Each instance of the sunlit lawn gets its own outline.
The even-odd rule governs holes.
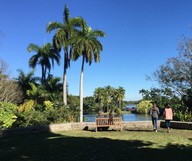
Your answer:
[[[88,131],[70,131],[59,133],[42,133],[22,135],[16,136],[12,136],[0,138],[0,161],[19,161],[23,160],[46,161],[52,160],[55,161],[63,160],[64,161],[108,161],[192,161],[192,131],[188,130],[174,130],[172,129],[171,133],[166,133],[165,129],[161,129],[156,133],[148,130],[136,131],[125,131],[121,132],[115,131],[102,131],[98,132]]]

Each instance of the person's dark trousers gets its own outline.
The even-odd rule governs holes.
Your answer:
[[[156,131],[157,129],[157,124],[158,118],[153,118],[152,116],[152,121],[153,127]]]
[[[166,127],[169,128],[170,128],[170,120],[165,120]]]

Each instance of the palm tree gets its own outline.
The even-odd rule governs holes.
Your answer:
[[[125,95],[125,89],[122,87],[117,88],[119,89],[115,89],[114,95],[114,99],[118,102],[118,107],[121,108],[122,108],[122,102]]]
[[[27,73],[24,73],[24,71],[20,69],[16,71],[20,72],[19,73],[19,74],[18,78],[15,78],[22,90],[24,95],[24,98],[26,98],[27,94],[26,96],[26,91],[30,89],[31,89],[31,87],[30,83],[38,84],[37,83],[37,82],[39,79],[39,78],[34,76],[34,71],[31,71]]]
[[[46,89],[51,93],[54,92],[61,92],[62,90],[61,78],[59,77],[53,77],[53,75],[49,75],[47,79],[47,81],[45,85]]]
[[[61,102],[62,94],[62,87],[61,78],[57,77],[53,77],[52,75],[49,75],[45,85],[45,89],[47,94],[48,101],[49,100],[53,102],[57,102],[55,103]]]
[[[33,68],[34,69],[36,68],[37,64],[41,65],[42,73],[42,78],[41,76],[42,83],[45,83],[46,77],[46,75],[50,73],[51,67],[51,63],[54,68],[54,60],[59,66],[60,60],[60,55],[54,50],[52,45],[49,42],[41,47],[35,44],[29,44],[28,48],[26,49],[30,52],[36,52],[36,54],[31,57],[29,61],[29,66]],[[50,61],[51,59],[51,62]]]
[[[111,91],[109,89],[105,88],[105,90],[103,94],[104,110],[104,112],[108,112],[109,108],[109,104],[112,102]],[[110,87],[110,89],[111,89],[111,88]]]
[[[82,63],[80,75],[80,90],[79,88],[80,96],[80,122],[84,121],[83,120],[83,82],[84,64],[85,62],[90,64],[91,66],[92,61],[99,62],[100,60],[100,53],[103,49],[102,45],[98,39],[96,38],[100,37],[104,37],[105,35],[105,33],[103,31],[99,30],[93,30],[89,27],[87,25],[85,21],[83,19],[82,21],[81,28],[74,36],[70,38],[69,43],[70,44],[72,45],[72,60],[77,60],[81,55],[82,57]]]
[[[49,22],[49,25],[48,23],[46,31],[50,33],[51,31],[56,30],[56,32],[53,38],[53,44],[56,49],[56,50],[61,51],[61,48],[63,48],[64,52],[64,62],[63,81],[63,101],[64,105],[67,105],[67,70],[70,66],[70,57],[71,47],[67,42],[71,36],[74,31],[74,28],[79,26],[79,25],[81,18],[78,18],[78,17],[70,19],[69,11],[66,5],[65,4],[63,17],[64,21],[63,23],[57,22]]]
[[[103,104],[104,96],[103,97],[105,90],[105,89],[100,87],[98,88],[94,91],[94,96],[95,100],[99,105],[99,110],[105,111],[102,109]]]

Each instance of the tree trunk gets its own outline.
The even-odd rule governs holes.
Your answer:
[[[63,101],[64,105],[67,105],[67,76],[66,71],[63,77]]]
[[[118,103],[120,103],[118,105],[121,110],[121,101],[120,99]]]
[[[83,78],[84,64],[84,57],[83,57],[81,70],[80,77],[80,85],[79,89],[80,101],[80,123],[84,122],[83,121]]]
[[[42,74],[41,83],[44,84],[45,82],[45,68],[42,64],[41,66],[42,70]]]
[[[63,80],[63,104],[66,105],[67,105],[67,75],[68,61],[68,54],[66,50],[64,50],[64,65]]]

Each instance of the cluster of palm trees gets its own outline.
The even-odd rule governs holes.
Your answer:
[[[55,31],[53,38],[53,43],[45,44],[41,47],[35,44],[29,44],[28,48],[27,48],[29,52],[35,52],[36,54],[31,57],[29,61],[29,64],[34,70],[38,64],[41,66],[42,74],[41,80],[42,84],[45,84],[50,74],[51,67],[53,67],[55,60],[58,65],[60,64],[60,53],[63,49],[64,55],[63,79],[63,104],[67,106],[67,70],[70,66],[70,60],[75,61],[82,56],[82,63],[80,75],[80,87],[79,91],[80,99],[80,122],[84,121],[83,120],[83,82],[84,64],[87,63],[91,64],[94,59],[95,63],[100,61],[100,53],[103,49],[102,45],[98,39],[98,37],[104,37],[105,33],[100,30],[94,30],[88,26],[85,20],[81,17],[70,18],[69,11],[65,4],[63,18],[63,23],[57,22],[49,22],[45,31],[49,33]]]
[[[122,87],[115,88],[110,86],[105,86],[107,87],[102,88],[104,87],[100,87],[96,89],[95,89],[94,93],[94,97],[96,101],[99,105],[99,109],[102,111],[107,112],[110,110],[122,109],[123,100],[125,96],[125,89]]]

